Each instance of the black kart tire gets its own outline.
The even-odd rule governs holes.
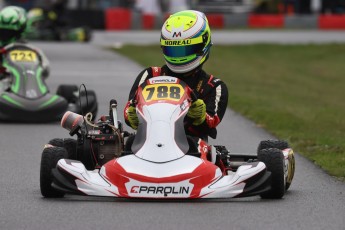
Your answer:
[[[52,173],[52,169],[56,168],[57,163],[59,160],[67,157],[67,153],[65,149],[60,147],[48,147],[43,150],[41,158],[40,177],[40,187],[41,193],[44,197],[51,198],[58,198],[62,197],[66,194],[65,193],[57,190],[52,187],[53,177]]]
[[[257,151],[258,152],[263,149],[272,148],[276,148],[282,150],[283,150],[290,147],[287,141],[281,140],[264,140],[259,143],[259,145]]]
[[[74,93],[77,91],[78,91],[78,86],[74,85],[60,85],[57,90],[56,94],[66,99],[68,103],[75,103],[77,98]]]
[[[284,163],[284,156],[281,150],[276,148],[267,148],[259,151],[258,156],[258,160],[264,163],[265,163],[267,170],[271,172],[271,189],[267,192],[260,195],[262,198],[271,199],[279,199],[283,197],[285,193],[285,186]]]
[[[61,147],[65,149],[67,153],[68,159],[77,160],[77,140],[70,138],[54,138],[47,143],[56,147]]]

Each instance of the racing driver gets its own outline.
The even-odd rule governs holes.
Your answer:
[[[210,74],[206,73],[202,68],[209,57],[210,51],[212,45],[211,38],[211,33],[207,18],[204,13],[197,11],[188,10],[178,12],[170,16],[164,23],[161,30],[161,37],[160,39],[161,47],[166,64],[161,67],[149,67],[140,72],[133,85],[129,95],[129,100],[124,110],[125,123],[136,130],[139,124],[134,101],[138,86],[150,78],[163,75],[177,77],[186,83],[194,92],[198,99],[192,103],[186,117],[193,122],[185,122],[185,130],[187,135],[193,139],[197,145],[199,150],[206,144],[208,136],[215,139],[217,134],[216,127],[221,121],[227,108],[228,98],[228,89],[224,82]],[[125,150],[129,151],[134,138],[128,138],[126,145]],[[201,153],[202,158],[204,153]]]
[[[6,70],[6,69],[3,65],[3,55],[6,51],[6,49],[17,42],[25,43],[21,38],[24,33],[26,27],[27,21],[26,13],[24,9],[20,7],[14,6],[7,6],[0,11],[0,83],[6,81],[10,80],[9,75]],[[49,73],[49,62],[45,55],[39,49],[35,47],[29,46],[39,52],[40,56],[42,60],[42,65],[43,71],[42,73],[43,77],[48,77]]]

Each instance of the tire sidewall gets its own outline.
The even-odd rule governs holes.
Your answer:
[[[78,87],[75,85],[60,85],[57,90],[56,93],[58,95],[66,99],[68,103],[75,103],[76,99],[77,99],[75,95],[74,96],[74,92],[78,91]]]
[[[49,144],[56,147],[61,147],[65,149],[67,153],[67,157],[66,158],[74,160],[78,160],[77,157],[77,140],[76,140],[72,138],[53,138],[55,139],[51,139],[48,143]]]
[[[41,194],[45,197],[53,198],[56,197],[63,197],[64,193],[53,188],[52,186],[53,178],[52,169],[56,168],[57,163],[59,160],[67,157],[67,153],[65,149],[61,147],[56,147],[52,146],[54,147],[47,147],[43,150],[41,158],[40,177],[40,184]]]
[[[278,199],[283,197],[285,193],[286,178],[284,173],[285,169],[284,160],[284,156],[281,150],[276,148],[265,148],[267,149],[263,149],[258,152],[258,160],[261,161],[265,164],[268,171],[271,172],[271,190],[261,195],[262,198]]]

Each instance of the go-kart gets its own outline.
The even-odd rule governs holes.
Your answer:
[[[52,11],[47,12],[40,8],[34,8],[29,11],[27,15],[28,19],[27,25],[24,37],[30,40],[36,40],[59,41],[65,41],[88,42],[91,40],[92,34],[91,29],[86,26],[72,28],[66,25],[61,25],[57,22],[58,20],[58,15]]]
[[[282,198],[292,182],[295,164],[293,151],[285,141],[275,140],[262,141],[259,145],[257,154],[232,154],[223,146],[213,146],[205,145],[201,148],[196,148],[185,133],[184,128],[184,119],[193,99],[193,93],[187,85],[176,77],[160,76],[148,80],[139,87],[136,98],[136,109],[139,119],[139,126],[130,149],[124,150],[124,140],[130,133],[123,131],[122,123],[117,120],[116,101],[111,101],[109,115],[103,116],[96,123],[92,123],[89,116],[83,116],[67,111],[61,122],[62,127],[68,130],[71,136],[76,135],[77,139],[68,138],[64,139],[56,138],[49,141],[42,153],[40,173],[40,184],[41,192],[44,197],[63,197],[66,193],[93,196],[103,196],[127,198],[181,199],[200,198],[235,198],[259,195],[264,198]],[[201,152],[206,153],[206,158],[201,158]]]
[[[95,92],[91,90],[83,91],[80,94],[77,85],[60,85],[57,90],[56,94],[50,93],[44,77],[40,53],[32,47],[28,45],[19,43],[10,45],[5,47],[2,53],[3,66],[7,69],[8,72],[6,77],[0,81],[0,121],[30,122],[43,122],[60,120],[67,110],[79,113],[91,112],[96,115],[98,106]]]

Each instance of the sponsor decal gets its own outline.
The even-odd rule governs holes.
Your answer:
[[[101,134],[101,131],[99,130],[89,130],[88,133],[90,135],[97,135]]]
[[[160,75],[160,68],[156,67],[152,67],[153,74],[154,76],[158,76],[159,73]]]
[[[198,144],[198,150],[202,153],[208,153],[209,149],[209,147],[206,142],[201,139],[199,139]]]
[[[130,193],[139,193],[139,186],[133,186],[130,191]]]
[[[170,194],[189,194],[190,192],[190,187],[186,186],[132,186],[130,190],[130,193],[143,194],[153,194],[157,195],[158,194],[162,194],[166,196]]]
[[[150,79],[150,83],[152,84],[163,83],[176,83],[177,81],[177,79],[171,79],[173,78],[168,79],[170,78],[167,78],[163,79]]]
[[[34,98],[38,96],[36,91],[33,89],[28,90],[26,92],[26,96],[29,98]]]
[[[180,107],[181,109],[181,111],[183,111],[188,107],[189,103],[190,102],[186,99],[187,100],[184,100]]]
[[[181,35],[182,37],[181,32],[174,32],[173,35],[173,37],[181,37]]]
[[[198,83],[197,88],[196,86],[196,91],[199,92],[200,92],[201,87],[203,83],[203,80],[200,80]]]
[[[164,45],[169,46],[175,46],[190,45],[192,44],[192,40],[190,39],[186,39],[188,40],[166,40],[164,41]]]

